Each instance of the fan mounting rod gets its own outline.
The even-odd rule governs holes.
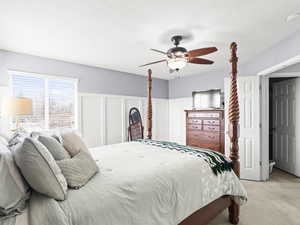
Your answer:
[[[177,46],[181,43],[179,42],[184,38],[180,35],[176,35],[172,37],[171,40],[174,44],[176,46]]]

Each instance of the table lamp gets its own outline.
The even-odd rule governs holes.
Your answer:
[[[5,97],[3,98],[2,99],[2,109],[1,111],[2,115],[11,116],[15,117],[16,123],[16,130],[20,129],[19,128],[19,116],[28,115],[32,115],[32,100],[28,98],[18,97]]]

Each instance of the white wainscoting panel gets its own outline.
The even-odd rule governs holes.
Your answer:
[[[184,110],[187,110],[192,109],[192,101],[193,101],[192,97],[187,97],[189,98],[184,98],[170,99],[169,102],[169,140],[175,142],[186,145],[186,115]]]
[[[86,143],[87,141],[91,147],[98,146],[99,146],[103,144],[100,135],[93,135],[96,134],[101,134],[103,131],[101,127],[101,118],[103,117],[102,112],[103,114],[102,106],[103,108],[103,98],[102,98],[98,96],[85,96],[83,100],[81,97],[81,106],[79,112],[80,110],[80,129]]]
[[[145,128],[144,133],[146,137],[147,132],[146,129],[147,102],[146,98],[140,97],[110,95],[106,95],[83,93],[79,93],[79,128],[82,135],[89,147],[93,147],[124,142],[128,140],[128,116],[130,108],[135,107],[139,109],[143,120],[143,124]],[[153,139],[162,140],[169,140],[169,112],[168,99],[157,99],[153,98]]]
[[[153,99],[153,139],[158,140],[169,140],[169,101],[164,99]]]
[[[105,99],[106,103],[105,106],[106,120],[105,118],[106,126],[106,143],[104,144],[113,144],[123,142],[125,138],[124,123],[125,118],[124,117],[124,101],[122,98],[118,97],[106,97]]]

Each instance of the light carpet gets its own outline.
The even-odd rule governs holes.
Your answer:
[[[242,181],[248,193],[248,201],[245,205],[241,207],[240,221],[239,225],[300,225],[300,179],[277,169],[275,169],[269,181],[265,182]],[[227,218],[229,213],[224,212],[213,220],[209,225],[230,225]]]

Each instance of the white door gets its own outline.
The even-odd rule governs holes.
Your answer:
[[[273,95],[272,96],[272,108],[270,109],[273,113],[272,129],[273,149],[273,157],[276,163],[276,167],[296,175],[296,115],[296,78],[294,79],[278,82],[272,84]]]
[[[238,90],[240,113],[240,129],[239,148],[240,158],[241,172],[240,170],[241,179],[257,180],[261,180],[261,172],[260,163],[261,159],[260,146],[260,90],[259,88],[260,84],[260,80],[258,76],[246,76],[244,77],[238,77]],[[228,111],[230,91],[230,78],[225,78],[224,85],[225,109],[225,129],[226,133],[225,144],[225,152],[228,156],[230,152],[229,148],[228,127]]]

